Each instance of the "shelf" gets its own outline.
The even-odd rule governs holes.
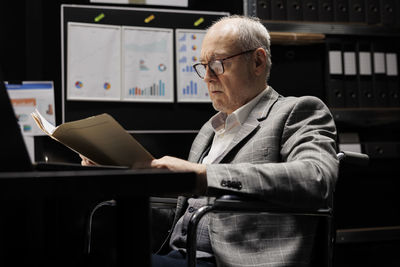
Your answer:
[[[370,36],[385,36],[400,37],[400,28],[396,28],[387,26],[379,25],[369,25],[361,23],[335,23],[313,22],[291,21],[278,21],[262,20],[263,23],[269,31],[274,32],[282,32],[305,33],[311,33],[331,35],[347,35]]]
[[[353,229],[338,229],[336,232],[336,243],[339,244],[353,243],[366,242],[376,242],[396,240],[400,240],[400,226],[388,226],[386,227],[359,228]]]
[[[394,123],[400,123],[400,108],[397,108],[392,108],[331,108],[332,115],[337,123],[342,123],[357,126],[371,126],[384,125]]]
[[[305,33],[285,32],[270,32],[271,42],[271,44],[294,44],[298,45],[311,44],[320,43],[324,42],[325,38],[325,34],[313,33]]]

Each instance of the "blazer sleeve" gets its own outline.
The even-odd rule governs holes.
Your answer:
[[[215,195],[235,193],[264,200],[274,205],[293,207],[325,207],[329,205],[338,175],[338,161],[336,155],[336,130],[333,118],[329,110],[322,101],[314,97],[301,97],[286,101],[278,111],[267,116],[275,116],[272,123],[266,123],[258,129],[258,136],[264,132],[278,140],[272,144],[271,150],[276,152],[276,162],[259,163],[249,162],[230,163],[207,165],[208,195]],[[263,127],[274,127],[275,131],[269,129],[264,131]],[[248,145],[251,141],[251,137],[246,142],[243,146]]]

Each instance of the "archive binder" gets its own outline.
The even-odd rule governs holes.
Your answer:
[[[263,20],[270,20],[271,18],[271,0],[258,0],[257,3],[256,11],[257,17]]]
[[[318,10],[318,15],[319,21],[324,22],[330,22],[334,21],[334,17],[333,0],[321,0],[319,1]]]
[[[381,0],[380,4],[381,10],[381,21],[383,23],[381,24],[394,26],[396,21],[396,0]]]
[[[396,11],[395,16],[396,18],[395,23],[395,27],[400,28],[400,2],[397,1],[396,4]]]
[[[364,0],[350,0],[349,3],[349,21],[352,22],[365,22],[365,5]]]
[[[390,51],[385,54],[385,55],[387,82],[389,101],[389,106],[396,107],[400,106],[400,97],[398,69],[398,55],[395,51]]]
[[[359,87],[359,107],[370,107],[374,106],[374,96],[373,92],[372,73],[372,67],[371,52],[370,43],[358,42],[358,53]]]
[[[366,14],[366,20],[367,24],[378,24],[380,21],[380,5],[379,1],[381,0],[366,0],[366,8],[365,6]]]
[[[388,107],[388,95],[386,83],[386,74],[385,51],[384,47],[386,47],[381,43],[375,42],[372,44],[373,58],[372,56],[373,64],[373,84],[375,99],[375,106],[380,107]]]
[[[318,21],[318,1],[316,0],[303,0],[303,20],[306,21]]]
[[[344,73],[344,87],[345,99],[346,107],[359,107],[359,96],[357,80],[357,76],[356,53],[356,47],[354,41],[350,41],[343,44],[343,51]]]
[[[337,22],[347,22],[348,20],[349,13],[348,8],[348,1],[346,0],[333,0],[334,8],[334,20]]]
[[[300,0],[287,0],[287,20],[294,21],[301,21],[303,16],[303,13],[302,4]]]
[[[274,20],[286,20],[287,16],[286,15],[286,0],[272,0],[271,3],[271,19]]]
[[[337,42],[328,43],[327,50],[327,58],[328,66],[326,90],[327,91],[328,105],[331,107],[345,107],[345,98],[343,80],[343,72],[342,53],[341,44]]]

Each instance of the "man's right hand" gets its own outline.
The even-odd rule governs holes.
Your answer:
[[[81,161],[81,165],[86,166],[92,166],[97,164],[95,163],[84,156],[80,154],[78,155],[80,156],[82,160]]]

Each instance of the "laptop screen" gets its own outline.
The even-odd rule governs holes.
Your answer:
[[[0,171],[28,171],[33,169],[31,161],[21,133],[20,127],[18,123],[5,86],[1,69],[0,70],[0,144]]]

